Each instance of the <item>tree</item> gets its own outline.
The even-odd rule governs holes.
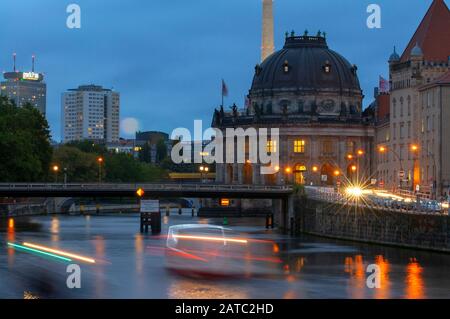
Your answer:
[[[105,162],[106,181],[111,182],[152,182],[159,181],[168,176],[165,170],[150,164],[137,161],[137,160],[130,155],[126,154],[111,154],[106,157]]]
[[[52,149],[50,143],[50,133],[48,124],[44,116],[35,108],[32,105],[28,104],[20,108],[11,103],[4,97],[0,97],[0,181],[5,182],[30,182],[43,181],[48,177],[50,164],[52,155]]]
[[[62,169],[67,168],[67,172],[68,182],[98,182],[99,169],[97,159],[101,155],[104,160],[102,164],[102,181],[113,183],[130,182],[152,182],[159,181],[167,177],[167,173],[164,169],[145,163],[140,162],[131,155],[122,153],[98,153],[82,151],[78,147],[85,149],[86,144],[82,143],[70,143],[57,148],[54,153],[53,162],[58,165]]]
[[[87,153],[95,153],[99,155],[102,155],[107,153],[107,148],[102,144],[96,143],[92,141],[88,140],[84,140],[80,141],[73,141],[66,144],[66,145],[78,148],[80,150]]]
[[[161,163],[167,156],[168,151],[167,146],[164,140],[162,139],[161,139],[157,142],[156,147],[156,161],[157,163]]]
[[[148,142],[146,142],[142,147],[141,151],[139,153],[139,160],[146,163],[151,163],[151,150],[150,146]]]
[[[67,169],[67,178],[68,182],[93,182],[98,180],[98,171],[97,154],[84,152],[70,144],[61,146],[54,151],[53,158],[53,163],[57,164],[62,169]]]

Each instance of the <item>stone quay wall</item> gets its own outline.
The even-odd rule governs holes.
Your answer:
[[[305,200],[296,200],[294,206],[296,231],[309,234],[340,239],[387,245],[446,252],[450,253],[450,220],[448,215],[401,212],[338,204],[309,199]]]

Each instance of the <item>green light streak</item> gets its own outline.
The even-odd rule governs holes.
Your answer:
[[[8,242],[8,246],[15,248],[18,248],[23,250],[32,252],[37,253],[48,256],[58,259],[68,262],[71,262],[72,260],[68,258],[63,257],[50,253],[45,252],[35,249],[12,243]]]

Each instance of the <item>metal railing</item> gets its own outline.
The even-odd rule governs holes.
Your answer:
[[[226,191],[230,190],[235,191],[253,191],[258,192],[262,191],[273,192],[293,192],[293,186],[276,186],[254,185],[242,185],[220,184],[182,184],[146,183],[123,184],[115,183],[104,183],[86,184],[88,183],[72,184],[44,183],[0,183],[0,190],[57,190],[61,189],[70,190],[135,190],[142,187],[145,190],[190,190],[188,191],[196,190],[203,191],[207,190],[212,191]]]
[[[366,200],[358,200],[358,201],[349,199],[349,197],[341,193],[336,192],[333,188],[309,187],[305,187],[305,190],[308,197],[309,198],[321,201],[355,207],[367,208],[381,210],[392,212],[414,214],[440,215],[444,214],[448,214],[448,210],[434,211],[426,210],[416,206],[414,201],[411,204],[410,209],[399,207],[397,208],[375,203],[370,201],[370,199]]]

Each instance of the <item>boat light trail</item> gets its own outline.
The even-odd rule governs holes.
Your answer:
[[[63,256],[83,261],[89,263],[95,263],[94,259],[63,251],[43,246],[25,242],[26,243],[23,243],[24,246],[33,248]]]
[[[237,239],[231,238],[217,237],[203,236],[183,235],[173,235],[174,238],[186,239],[199,240],[212,241],[231,242],[246,244],[248,243],[248,241],[244,239]]]
[[[27,251],[36,253],[51,257],[62,260],[67,262],[71,262],[72,261],[71,259],[60,256],[47,252],[36,249],[31,248],[21,245],[8,242],[8,246],[15,248],[21,249]]]

